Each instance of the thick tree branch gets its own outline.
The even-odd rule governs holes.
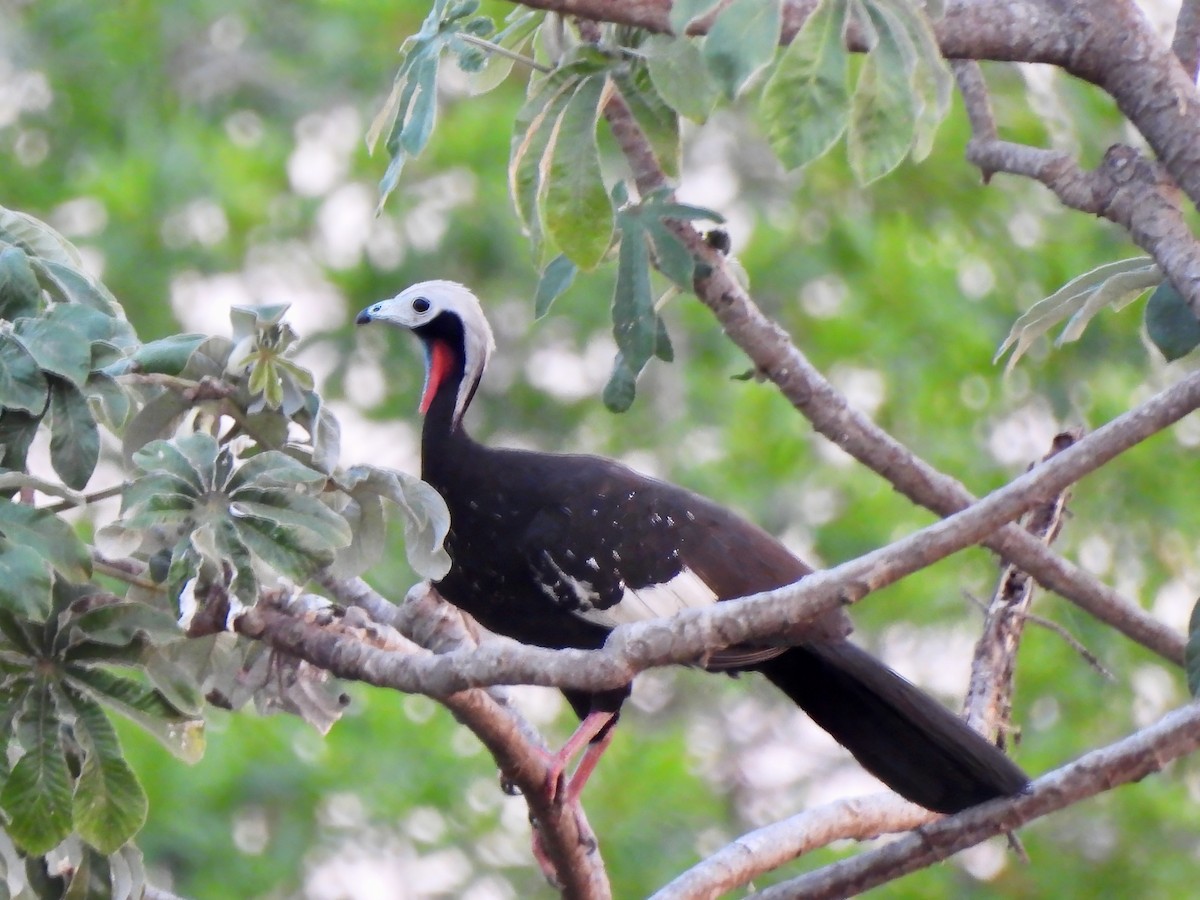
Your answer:
[[[628,684],[638,672],[650,667],[699,660],[714,649],[785,634],[801,637],[804,625],[820,614],[857,600],[956,551],[980,541],[1033,506],[1053,496],[1145,438],[1200,406],[1200,371],[1093,432],[1068,449],[967,508],[887,546],[836,567],[814,573],[793,585],[662,619],[619,626],[601,651],[548,650],[496,639],[473,650],[460,650],[438,655],[387,654],[257,606],[243,614],[237,625],[242,633],[265,639],[339,675],[352,668],[352,677],[377,685],[440,697],[480,685],[526,683],[599,691]],[[1182,638],[1155,622],[1165,640],[1167,659],[1182,660]]]
[[[1200,704],[1192,703],[1169,713],[1153,725],[1108,746],[1085,754],[1079,759],[1035,780],[1028,795],[991,802],[919,827],[913,834],[845,861],[839,862],[751,895],[756,900],[779,900],[803,896],[808,900],[845,897],[859,893],[945,859],[992,836],[1012,831],[1031,821],[1118,786],[1140,780],[1163,769],[1167,764],[1200,748]]]
[[[784,330],[762,313],[719,254],[688,224],[677,223],[676,231],[697,259],[703,260],[709,274],[696,280],[697,296],[711,309],[730,338],[814,426],[817,431],[884,478],[909,499],[945,517],[966,507],[975,499],[960,482],[928,465],[861,413],[852,409],[844,396],[834,388],[794,344]],[[1048,590],[1054,591],[1133,639],[1174,662],[1182,663],[1183,639],[1096,578],[1054,553],[1018,526],[1006,527],[984,541],[985,545],[1033,576]],[[645,138],[616,92],[604,111],[625,156],[632,161],[638,191],[645,195],[670,186],[661,170],[646,165]]]
[[[530,808],[531,821],[540,836],[540,845],[554,867],[564,897],[586,900],[606,900],[612,896],[595,838],[581,809],[547,801],[545,787],[550,768],[542,739],[506,702],[483,690],[467,690],[436,697],[460,722],[472,731],[491,753],[505,778],[520,789]],[[375,663],[398,658],[429,659],[433,654],[388,626],[347,615],[344,621],[317,625],[310,616],[297,617],[262,602],[252,612],[235,620],[236,630],[327,669],[336,676],[378,685],[380,681],[370,668]],[[426,585],[425,590],[412,592],[410,600],[425,613],[434,612],[442,620],[437,639],[443,649],[453,646],[469,654],[476,644],[464,629],[454,634],[451,614],[437,611],[449,605],[425,596],[433,591]],[[353,608],[380,612],[380,618],[390,618],[386,602],[360,581],[341,582],[323,577],[325,586],[341,599],[356,598]]]

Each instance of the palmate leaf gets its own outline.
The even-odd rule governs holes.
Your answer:
[[[69,656],[71,648],[86,643],[120,647],[135,643],[154,646],[182,639],[184,635],[174,616],[161,609],[146,603],[125,600],[101,605],[71,616],[62,624],[55,638],[55,652]]]
[[[176,376],[180,375],[194,352],[207,340],[204,334],[186,333],[174,335],[142,344],[129,357],[109,365],[106,370],[111,376],[133,372],[165,374]]]
[[[613,230],[613,210],[601,173],[596,134],[597,122],[610,85],[606,75],[594,75],[583,80],[567,102],[555,123],[545,153],[550,165],[543,164],[544,173],[540,209],[545,234],[580,268],[587,271],[599,264],[611,243]]]
[[[147,798],[136,776],[125,760],[116,733],[101,706],[89,697],[77,691],[67,690],[62,693],[75,716],[74,735],[86,753],[76,782],[72,804],[75,829],[82,839],[105,855],[114,853],[137,833],[145,822],[148,809]]]
[[[848,126],[850,95],[847,85],[848,55],[842,35],[846,11],[845,0],[820,0],[816,8],[782,54],[775,70],[765,86],[761,106],[770,143],[779,159],[789,168],[799,168],[820,157],[831,148]]]
[[[20,716],[20,733],[25,752],[12,768],[0,792],[0,806],[8,815],[8,833],[19,847],[31,854],[40,855],[54,848],[71,832],[72,823],[71,779],[63,749],[59,740],[59,718],[48,677],[40,677],[27,694]]]
[[[703,54],[709,70],[727,98],[733,99],[756,72],[769,63],[774,56],[779,40],[782,21],[781,3],[777,0],[732,0],[721,11],[711,26],[703,43]]]

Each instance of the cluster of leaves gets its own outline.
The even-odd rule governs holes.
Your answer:
[[[379,559],[385,546],[385,499],[401,507],[413,568],[431,578],[445,573],[449,563],[441,544],[449,519],[439,495],[419,480],[372,466],[339,469],[339,429],[305,371],[292,357],[298,338],[284,320],[285,306],[233,310],[232,337],[182,334],[142,345],[110,292],[83,272],[77,250],[51,228],[28,216],[0,209],[0,489],[0,720],[6,735],[0,760],[0,888],[10,896],[139,896],[142,879],[139,857],[130,842],[146,818],[146,796],[124,758],[108,714],[115,712],[135,721],[187,761],[201,755],[203,699],[237,707],[253,698],[261,709],[287,709],[326,729],[338,715],[322,674],[292,665],[287,678],[272,677],[290,664],[225,631],[229,618],[271,588],[303,583],[320,568],[356,575]],[[94,548],[59,513],[119,492],[121,517],[98,528]],[[105,445],[125,480],[90,495],[82,495],[98,466]],[[49,463],[57,480],[29,471],[39,430],[49,431]]]
[[[766,133],[782,163],[796,169],[821,156],[846,132],[853,169],[864,184],[885,175],[910,154],[919,159],[929,151],[934,130],[949,107],[950,81],[925,12],[908,0],[822,0],[794,40],[778,54],[783,12],[779,1],[738,0],[722,6],[702,38],[647,35],[628,28],[606,28],[599,42],[574,39],[559,18],[527,10],[515,10],[498,33],[492,20],[476,14],[476,0],[435,3],[420,32],[405,42],[393,90],[371,130],[371,144],[387,129],[391,162],[380,186],[381,204],[394,187],[403,163],[426,145],[434,124],[437,68],[443,52],[452,54],[466,71],[489,74],[476,80],[478,90],[496,85],[524,49],[531,53],[527,99],[515,120],[509,167],[510,192],[520,222],[531,239],[534,260],[543,271],[535,306],[541,316],[580,270],[590,271],[617,254],[617,281],[613,302],[613,328],[619,352],[603,398],[611,410],[622,411],[633,402],[636,378],[652,355],[670,361],[670,342],[651,294],[651,267],[658,267],[677,288],[691,291],[696,263],[668,227],[671,220],[721,220],[717,213],[672,203],[661,195],[630,202],[624,183],[607,183],[596,132],[606,104],[619,92],[650,142],[664,173],[674,178],[680,165],[680,118],[704,121],[722,96],[732,100],[750,89],[772,65],[759,104]],[[682,0],[672,5],[671,24],[677,35],[716,6],[714,0]],[[852,31],[869,49],[852,88],[845,36]]]

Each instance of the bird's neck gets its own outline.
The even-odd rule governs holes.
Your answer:
[[[422,403],[425,416],[422,434],[422,477],[434,483],[437,479],[432,477],[453,460],[460,460],[478,447],[466,432],[462,422],[455,421],[457,403],[465,372],[462,346],[441,338],[431,338],[428,343],[428,381]]]

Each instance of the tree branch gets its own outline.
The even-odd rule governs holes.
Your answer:
[[[710,308],[732,341],[746,353],[755,365],[812,424],[817,431],[891,483],[902,495],[944,517],[967,507],[975,499],[960,482],[925,463],[867,417],[851,408],[845,397],[830,384],[795,345],[785,331],[761,312],[719,253],[715,252],[689,224],[676,222],[676,232],[710,274],[696,280],[697,296]],[[1054,591],[1136,641],[1177,664],[1183,661],[1183,639],[1111,588],[1053,552],[1017,526],[1004,527],[983,544],[1033,576],[1048,590]],[[638,191],[645,195],[671,186],[660,169],[646,166],[646,140],[616,91],[604,111],[625,156],[632,161]]]
[[[361,673],[349,676],[382,686],[440,697],[480,685],[523,683],[599,691],[627,685],[638,672],[653,666],[694,662],[715,649],[781,635],[803,636],[803,627],[815,617],[864,596],[984,538],[1031,507],[1056,494],[1116,456],[1200,406],[1200,375],[1198,371],[1100,428],[1060,454],[963,510],[882,548],[779,589],[678,613],[674,617],[618,626],[600,651],[550,650],[500,640],[490,641],[473,650],[459,650],[434,656],[392,655],[326,634],[259,607],[248,610],[238,619],[238,629],[251,637],[263,637],[270,630],[273,643],[339,675],[348,666]],[[1151,619],[1164,637],[1166,659],[1181,661],[1183,638]]]
[[[975,647],[965,707],[965,718],[972,727],[994,739],[1001,748],[1006,747],[1011,721],[1016,655],[1033,597],[1033,583],[1028,574],[1013,566],[1003,566],[991,601],[986,611],[983,632]],[[1029,533],[1047,545],[1052,543],[1060,531],[1068,494],[1064,491],[1025,514],[1023,525]],[[1043,462],[1070,446],[1078,439],[1077,433],[1063,433],[1056,436],[1051,450]]]
[[[549,773],[549,759],[542,740],[511,707],[482,690],[467,690],[436,697],[461,723],[471,730],[491,753],[506,780],[519,787],[529,807],[531,820],[540,837],[539,844],[553,865],[564,897],[582,900],[605,900],[612,896],[597,841],[580,808],[548,801],[545,787]],[[262,602],[235,620],[236,631],[328,670],[337,677],[379,685],[387,682],[377,671],[397,659],[431,659],[432,653],[386,625],[371,627],[349,615],[344,621],[317,626],[309,617],[296,617]],[[323,578],[326,586],[335,585],[342,596],[356,595],[359,602],[352,608],[374,608],[383,613],[383,600],[358,580],[340,585],[333,579]],[[455,645],[461,653],[471,653],[475,643],[463,632]],[[422,595],[433,590],[425,585],[425,590],[411,593],[415,604],[422,604]],[[441,629],[441,640],[452,641],[449,630]]]
[[[933,864],[993,836],[1011,831],[1026,823],[1123,784],[1135,782],[1162,770],[1167,764],[1200,748],[1200,704],[1193,703],[1172,711],[1151,726],[1103,748],[1089,752],[1075,761],[1035,780],[1027,794],[1015,798],[989,802],[956,815],[941,818],[892,843],[823,868],[751,895],[756,900],[779,900],[801,896],[809,900],[844,897],[857,894],[911,872]]]

